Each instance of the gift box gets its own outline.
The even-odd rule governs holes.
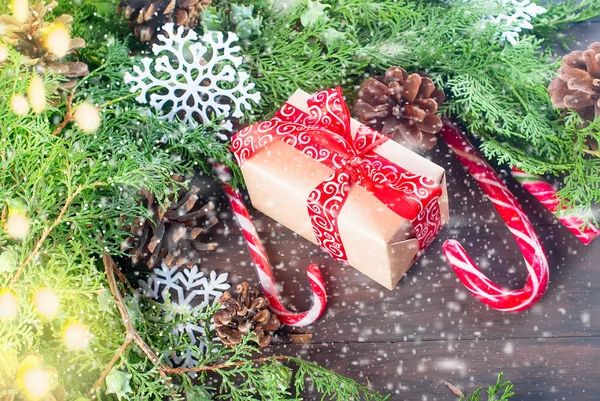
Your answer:
[[[345,262],[388,289],[392,290],[422,252],[429,246],[449,217],[445,172],[443,168],[351,118],[340,88],[319,92],[312,96],[299,89],[271,120],[258,123],[243,129],[232,138],[232,149],[241,168],[253,207],[322,248],[333,258]]]

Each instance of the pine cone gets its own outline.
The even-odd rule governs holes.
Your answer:
[[[600,42],[592,43],[588,50],[584,51],[574,51],[565,56],[562,60],[562,65],[558,71],[558,77],[551,82],[548,89],[553,105],[558,108],[569,108],[574,110],[586,121],[593,121],[600,113]]]
[[[156,41],[158,35],[161,27],[168,23],[174,23],[178,26],[182,26],[193,29],[199,25],[202,11],[210,5],[213,0],[122,0],[119,6],[118,12],[130,20],[130,26],[134,31],[134,36],[138,38],[142,41]]]
[[[72,15],[61,15],[52,22],[43,22],[47,15],[51,10],[59,5],[55,0],[46,5],[43,1],[30,8],[29,18],[26,22],[21,23],[10,15],[0,15],[0,29],[3,33],[1,38],[4,43],[13,47],[24,56],[25,64],[35,66],[37,72],[42,74],[48,70],[68,78],[72,78],[69,82],[62,85],[64,89],[70,89],[76,85],[76,79],[89,73],[88,66],[82,62],[65,62],[46,47],[45,40],[49,32],[58,27],[70,31],[73,21]],[[85,41],[81,38],[71,38],[67,55],[73,54],[77,50],[85,47]]]
[[[267,299],[259,296],[257,290],[249,287],[248,283],[245,282],[237,286],[235,296],[228,291],[223,294],[218,302],[226,308],[216,312],[213,318],[218,336],[225,345],[233,347],[241,343],[244,335],[253,331],[258,340],[258,345],[262,348],[266,347],[272,342],[272,332],[278,330],[281,326],[280,320],[269,311],[269,303]]]
[[[157,267],[163,262],[169,267],[176,267],[190,268],[200,263],[202,251],[213,250],[217,247],[215,243],[201,243],[196,239],[200,234],[214,226],[219,221],[214,216],[205,221],[207,214],[214,210],[212,202],[199,207],[199,186],[192,185],[188,190],[183,189],[179,191],[179,202],[174,202],[172,196],[170,205],[166,209],[157,204],[154,195],[148,192],[143,193],[145,204],[151,214],[151,219],[144,219],[131,226],[130,231],[135,235],[121,246],[122,250],[129,249],[134,266],[144,262],[151,269]]]
[[[386,71],[385,75],[369,78],[362,85],[354,105],[354,111],[360,121],[383,134],[392,136],[402,144],[410,148],[420,148],[424,150],[428,150],[434,147],[437,141],[436,134],[442,129],[442,121],[436,114],[439,105],[446,99],[442,90],[436,88],[432,80],[422,73],[414,73],[409,75],[403,68],[393,66]]]

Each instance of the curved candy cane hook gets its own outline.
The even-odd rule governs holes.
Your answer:
[[[508,189],[493,169],[469,142],[465,134],[455,127],[450,122],[445,121],[441,136],[490,199],[511,232],[522,252],[529,275],[525,285],[522,289],[511,290],[498,286],[479,270],[475,264],[457,240],[447,240],[442,247],[446,257],[459,278],[471,293],[482,302],[497,310],[511,312],[523,311],[531,307],[541,299],[547,288],[549,275],[548,262],[543,248],[537,236],[531,223],[514,196]]]
[[[317,265],[313,264],[309,265],[307,272],[313,295],[313,303],[309,311],[296,313],[285,308],[279,297],[274,277],[266,251],[263,246],[250,216],[238,191],[223,181],[223,187],[228,197],[231,207],[242,230],[248,249],[255,264],[259,279],[265,294],[270,303],[270,307],[282,323],[291,326],[307,326],[317,321],[325,311],[327,299],[323,278]]]

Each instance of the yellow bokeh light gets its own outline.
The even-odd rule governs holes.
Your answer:
[[[49,395],[52,390],[57,386],[53,378],[54,375],[52,371],[44,367],[42,359],[35,354],[29,354],[21,361],[18,367],[16,384],[27,400],[35,401],[40,400]]]
[[[17,316],[19,309],[19,303],[16,295],[13,291],[6,289],[0,291],[0,320],[6,320],[13,319]]]
[[[47,288],[40,288],[35,292],[34,297],[34,303],[36,311],[43,317],[49,320],[54,319],[58,313],[60,309],[60,301],[58,297],[51,289]]]
[[[64,57],[68,52],[70,48],[70,44],[71,40],[69,31],[64,25],[60,24],[53,24],[48,30],[44,38],[44,44],[47,49],[52,53],[60,58]]]
[[[42,368],[32,368],[25,372],[23,376],[23,382],[24,392],[27,398],[31,400],[40,400],[50,393],[52,386],[52,373]]]
[[[77,322],[72,322],[66,326],[63,332],[63,339],[65,344],[68,349],[73,350],[82,350],[88,347],[91,336],[91,334],[86,326],[81,323]]]
[[[29,17],[29,7],[28,0],[12,0],[11,3],[14,18],[19,22],[22,23],[26,22]]]
[[[17,240],[21,240],[28,234],[30,225],[29,219],[21,213],[17,212],[9,214],[4,224],[4,229],[7,235],[12,239]]]
[[[31,81],[28,90],[28,94],[29,100],[31,107],[35,113],[40,113],[44,111],[46,107],[46,93],[44,83],[40,77],[34,76]]]
[[[24,116],[28,113],[30,109],[28,101],[26,97],[22,95],[13,95],[11,101],[11,107],[14,113],[20,116]]]
[[[91,133],[95,131],[99,128],[101,123],[101,119],[99,111],[96,107],[88,103],[84,102],[78,106],[74,114],[75,120],[81,130],[87,133]]]
[[[1,44],[0,45],[0,64],[3,63],[8,60],[9,54],[8,48],[5,45]]]

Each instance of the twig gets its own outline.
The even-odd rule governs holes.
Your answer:
[[[586,149],[582,149],[584,153],[586,153],[596,157],[600,157],[600,151],[595,151]]]
[[[127,278],[120,270],[116,265],[113,265],[114,271],[114,272],[117,276],[121,282],[122,282],[133,292],[135,292],[135,290],[128,279]]]
[[[72,121],[73,117],[73,114],[72,105],[74,97],[74,93],[72,92],[68,94],[67,105],[67,112],[62,122],[55,129],[52,133],[53,136],[56,136],[64,130],[68,124]]]
[[[76,189],[67,199],[64,205],[59,214],[52,224],[44,229],[42,235],[36,244],[33,250],[21,265],[19,269],[13,278],[11,282],[12,284],[16,283],[22,274],[26,266],[39,252],[44,242],[52,230],[60,223],[66,212],[68,208],[75,198],[80,194],[83,189],[83,185],[79,185]]]
[[[233,363],[228,363],[213,365],[204,366],[200,366],[192,368],[174,368],[168,367],[165,370],[166,373],[173,374],[179,374],[196,372],[207,371],[214,371],[224,369],[228,369],[250,364],[260,363],[275,360],[287,360],[291,357],[279,355],[281,356],[276,356],[264,357],[245,361],[241,361]]]
[[[103,257],[103,261],[105,268],[108,282],[110,290],[115,300],[116,305],[118,309],[126,329],[128,340],[137,344],[147,356],[152,363],[158,363],[160,368],[163,369],[163,364],[159,362],[159,358],[145,341],[141,337],[134,327],[129,314],[124,303],[115,278],[115,273],[117,269],[115,262],[110,255],[105,254]]]
[[[91,396],[102,384],[106,377],[120,358],[130,344],[133,340],[128,337],[125,341],[117,351],[107,366],[106,366],[98,380],[94,384],[89,392]]]
[[[132,98],[139,95],[139,92],[136,92],[108,101],[98,107],[101,109],[107,107],[120,102],[127,99]]]

